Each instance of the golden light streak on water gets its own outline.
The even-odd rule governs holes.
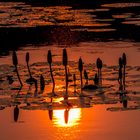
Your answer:
[[[73,108],[75,109],[71,109],[67,110],[69,109],[58,110],[54,110],[53,114],[54,118],[53,121],[54,125],[56,125],[58,127],[71,127],[75,126],[79,124],[79,121],[81,117],[81,108]]]

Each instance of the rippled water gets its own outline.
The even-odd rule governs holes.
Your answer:
[[[140,29],[140,14],[139,10],[140,6],[140,2],[122,3],[103,3],[98,5],[93,8],[88,8],[68,6],[35,6],[22,2],[0,2],[0,40],[2,44],[0,48],[0,114],[1,116],[0,121],[2,125],[0,129],[2,140],[8,140],[9,138],[22,140],[27,139],[35,139],[39,140],[44,139],[72,139],[98,139],[102,140],[123,139],[131,140],[133,139],[138,140],[139,136],[139,120],[138,116],[140,107],[140,63],[139,59],[140,53],[139,33]],[[80,75],[78,69],[78,59],[82,57],[84,64],[84,68],[88,73],[90,78],[89,83],[93,85],[93,80],[94,76],[97,71],[96,64],[96,60],[99,56],[103,60],[102,77],[102,88],[93,91],[89,90],[82,91],[81,96]],[[118,81],[118,58],[121,57],[124,51],[127,57],[126,76],[126,91],[127,107],[124,107],[119,96],[120,91]],[[62,63],[62,52],[63,48],[67,48],[68,56],[69,79],[68,94],[67,99],[65,96],[66,91],[65,86],[65,72]],[[49,67],[47,61],[47,51],[51,49],[53,56],[53,65],[52,65],[54,77],[56,82],[55,93],[58,97],[52,97],[52,84]],[[29,75],[25,60],[26,51],[30,53],[30,67],[32,75],[38,80],[38,90],[36,91],[34,85],[30,85],[26,83],[26,79],[28,79]],[[14,66],[12,64],[12,51],[17,49],[18,61],[18,70],[24,86],[20,89],[19,83],[16,75]],[[42,92],[40,89],[40,77],[41,73],[45,79],[45,88]],[[16,105],[19,110],[19,115],[15,124],[14,120],[16,116],[13,112]],[[73,74],[76,74],[76,92],[74,88]],[[14,83],[9,83],[7,76],[11,76]],[[6,128],[8,135],[2,135]],[[131,130],[135,127],[135,131]],[[85,79],[83,81],[85,85]]]
[[[120,3],[106,4],[102,4],[95,9],[73,9],[73,7],[67,6],[59,6],[39,7],[33,7],[24,3],[20,2],[18,3],[8,2],[1,2],[0,5],[0,27],[34,27],[38,26],[55,25],[60,26],[58,25],[75,26],[80,26],[84,28],[87,32],[89,27],[94,28],[105,27],[108,29],[113,29],[111,26],[114,20],[121,19],[125,20],[121,23],[124,24],[128,24],[139,25],[139,13],[136,9],[140,8],[140,3]]]

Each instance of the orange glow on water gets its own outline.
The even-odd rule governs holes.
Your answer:
[[[79,121],[81,117],[81,110],[80,108],[77,108],[68,110],[67,109],[63,110],[54,110],[53,114],[54,116],[54,121],[53,119],[54,124],[58,127],[71,127],[79,124]]]

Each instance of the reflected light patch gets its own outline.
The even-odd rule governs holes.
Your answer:
[[[79,120],[81,119],[81,108],[76,108],[74,109],[70,109],[69,111],[67,110],[66,112],[66,109],[60,110],[54,110],[53,114],[54,118],[53,121],[54,125],[56,125],[58,127],[71,127],[79,124]],[[66,120],[67,118],[67,122],[66,124]]]

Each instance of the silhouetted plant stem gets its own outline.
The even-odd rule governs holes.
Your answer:
[[[30,78],[32,78],[32,77],[29,66],[29,58],[30,60],[29,52],[27,52],[26,55],[26,62],[29,74]]]
[[[43,91],[44,91],[45,85],[45,81],[43,75],[41,73],[40,80],[40,90]]]
[[[84,76],[86,81],[85,85],[88,85],[88,74],[86,70],[84,70]]]
[[[122,80],[122,72],[123,64],[121,56],[119,59],[119,72],[118,81],[120,85],[121,88],[123,86],[122,83],[123,85]]]
[[[100,84],[98,85],[102,85],[102,71],[101,73],[102,66],[103,64],[101,59],[99,58],[97,58],[96,63],[97,68],[98,70],[99,82]]]
[[[127,65],[126,55],[127,54],[123,53],[122,58],[122,62],[124,67],[123,72],[123,81],[124,91],[125,89],[125,82],[126,70],[126,63]]]
[[[16,65],[15,69],[16,69],[17,76],[19,80],[21,87],[23,86],[22,82],[20,78],[19,73]]]
[[[18,63],[18,60],[16,52],[14,50],[12,58],[13,60],[13,64],[15,67],[15,68],[19,82],[20,82],[21,88],[23,85],[19,75],[17,67]]]
[[[53,76],[53,72],[51,64],[49,65],[51,77],[53,83],[53,87],[52,91],[54,94],[55,85],[55,81]]]
[[[65,66],[65,71],[66,83],[66,93],[68,93],[68,77],[67,66]]]
[[[78,68],[80,72],[80,76],[81,84],[81,91],[83,87],[83,85],[82,75],[83,67],[83,62],[81,56],[79,59]]]
[[[98,74],[96,72],[94,79],[94,83],[97,87],[99,85],[99,81]]]
[[[118,81],[121,87],[122,85],[122,68],[119,68],[119,74]]]
[[[68,74],[67,69],[68,61],[67,50],[65,49],[63,49],[63,60],[62,61],[65,68],[65,74],[66,88],[66,95],[68,92]]]
[[[102,85],[102,72],[100,68],[100,85]]]
[[[29,66],[28,62],[27,65],[27,66],[30,78],[32,77]]]
[[[34,82],[35,84],[35,89],[37,90],[35,90],[37,93],[38,89],[37,81],[36,78]]]
[[[51,77],[53,84],[52,94],[54,95],[55,83],[54,77],[53,76],[52,63],[52,55],[51,50],[48,50],[47,60],[49,64],[50,71]]]
[[[76,75],[74,73],[73,75],[74,87],[74,92],[76,92]]]

